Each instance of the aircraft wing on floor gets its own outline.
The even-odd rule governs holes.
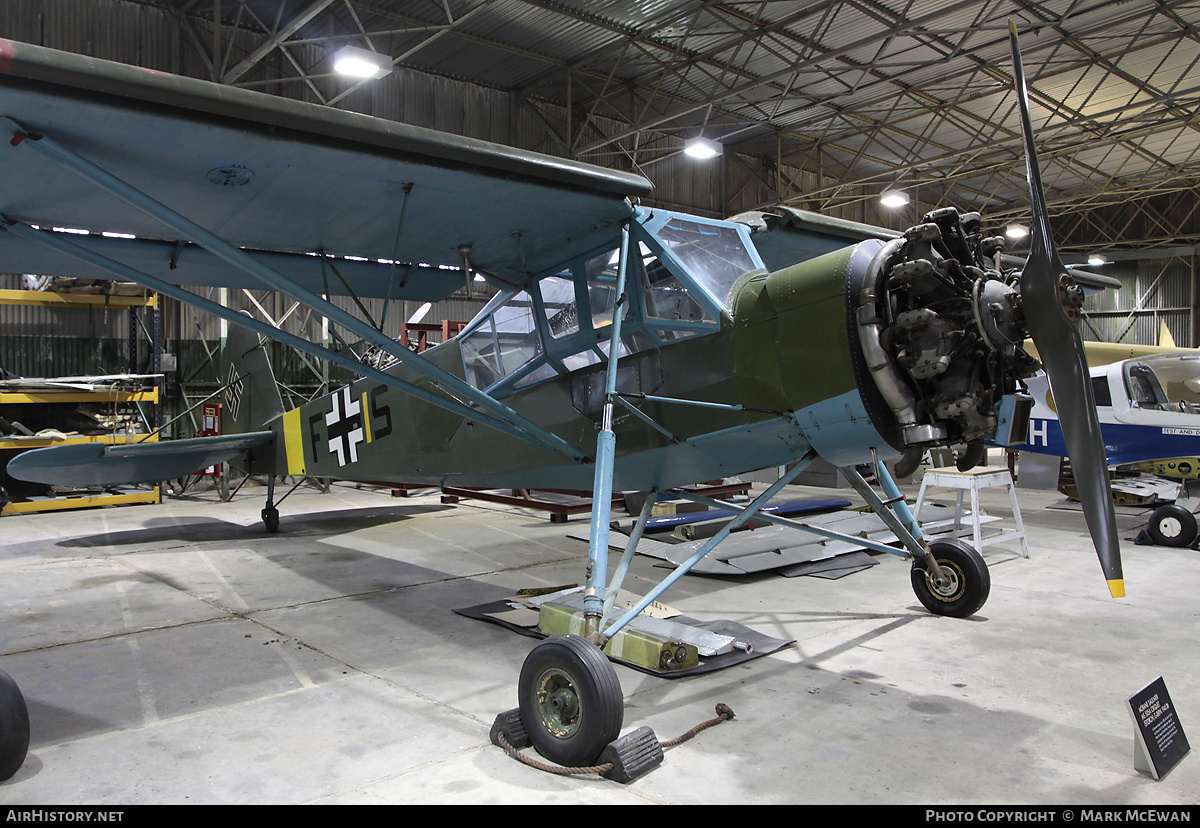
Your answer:
[[[146,442],[124,445],[107,445],[99,443],[88,443],[49,447],[27,451],[13,458],[8,465],[9,474],[19,479],[37,483],[60,484],[65,480],[78,487],[101,486],[130,483],[155,483],[188,475],[210,466],[230,460],[248,450],[268,443],[276,437],[273,431],[263,431],[243,434],[214,436],[163,442]]]
[[[265,287],[150,214],[123,201],[70,168],[19,146],[23,143],[51,142],[154,199],[317,293],[437,301],[463,285],[463,245],[469,245],[469,266],[507,282],[524,283],[531,274],[562,261],[565,248],[587,249],[593,238],[632,214],[628,199],[648,195],[652,185],[642,177],[322,106],[0,39],[0,123],[5,131],[0,166],[6,184],[0,203],[2,216],[51,232],[50,227],[91,231],[71,237],[73,243],[177,285]],[[11,233],[0,256],[0,267],[7,271],[111,278],[111,274]]]

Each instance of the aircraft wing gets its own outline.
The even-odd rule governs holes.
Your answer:
[[[103,486],[130,483],[153,483],[185,476],[212,465],[230,460],[247,450],[274,440],[274,431],[251,432],[253,433],[110,446],[99,443],[85,443],[33,449],[16,456],[8,463],[8,471],[13,477],[31,482],[60,485],[67,479],[76,487]]]
[[[316,294],[347,294],[343,279],[356,295],[437,301],[463,285],[461,245],[470,245],[470,267],[514,283],[598,242],[593,240],[633,212],[628,200],[651,194],[651,182],[633,175],[303,102],[0,39],[0,124],[5,128],[0,167],[5,184],[0,215],[52,232],[50,227],[92,231],[69,237],[74,244],[174,284],[266,288],[183,237],[143,209],[135,209],[71,170],[19,145],[24,141],[50,140],[258,259]],[[7,235],[0,257],[2,271],[107,278],[112,274],[30,240]]]

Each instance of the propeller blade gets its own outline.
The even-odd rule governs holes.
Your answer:
[[[1032,214],[1030,254],[1021,278],[1021,295],[1026,324],[1050,381],[1067,449],[1089,530],[1112,597],[1123,597],[1125,592],[1107,462],[1078,319],[1083,295],[1059,259],[1051,233],[1035,145],[1026,84],[1015,25],[1010,20],[1010,38],[1020,110]]]

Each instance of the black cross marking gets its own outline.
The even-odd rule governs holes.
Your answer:
[[[229,370],[229,374],[225,396],[226,403],[229,411],[230,417],[235,420],[237,419],[241,401],[241,396],[244,388],[242,379],[237,373],[235,365],[231,364]]]
[[[352,398],[349,386],[345,386],[333,395],[333,409],[324,417],[329,430],[329,451],[337,456],[339,467],[357,461],[357,445],[364,441],[364,433],[361,410],[361,403],[358,399]]]

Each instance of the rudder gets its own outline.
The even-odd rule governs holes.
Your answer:
[[[254,432],[270,428],[280,433],[280,421],[285,409],[266,350],[266,343],[259,334],[239,325],[232,325],[229,330],[222,353],[221,368],[221,380],[226,386],[221,397],[221,431],[223,435]],[[255,473],[275,474],[275,457],[272,451],[259,451],[250,453],[245,471]],[[244,463],[230,461],[239,466]]]

